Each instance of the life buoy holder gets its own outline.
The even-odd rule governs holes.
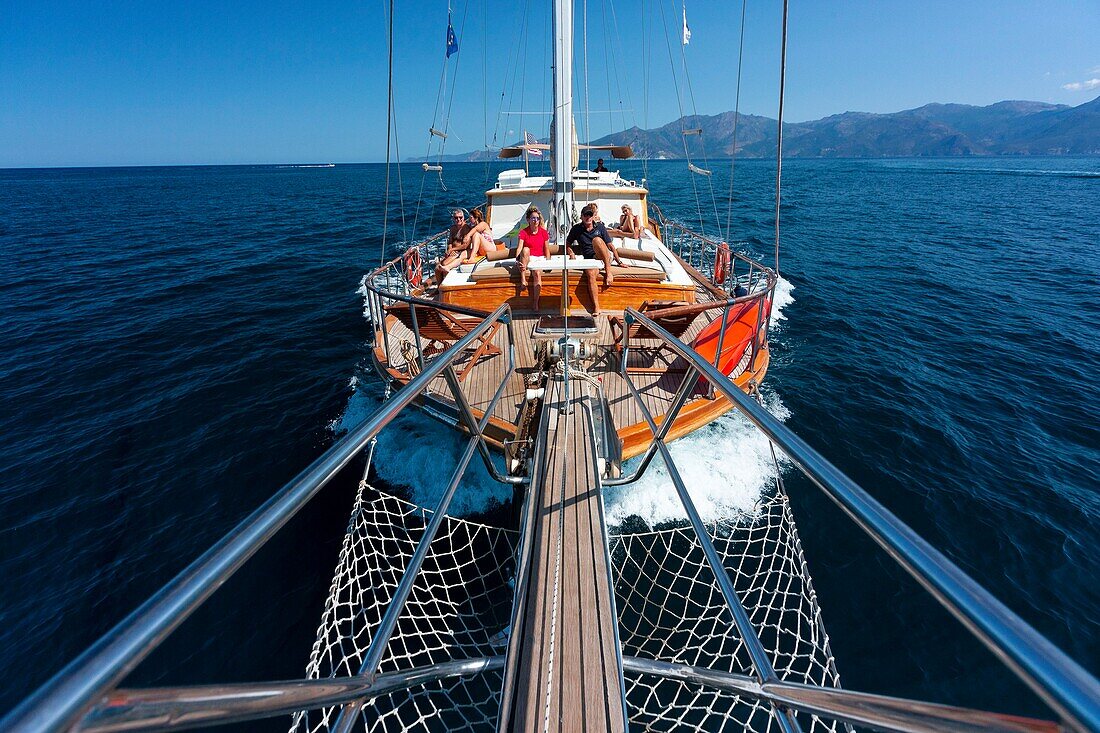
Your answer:
[[[721,284],[725,281],[730,262],[730,250],[729,246],[726,242],[722,242],[716,251],[713,278],[714,284]]]
[[[403,256],[404,274],[406,281],[414,288],[420,286],[422,279],[422,262],[420,253],[418,247],[410,247]]]

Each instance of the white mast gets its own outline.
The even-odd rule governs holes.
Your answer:
[[[573,140],[572,117],[572,64],[573,42],[573,0],[554,0],[553,20],[554,56],[553,102],[554,108],[551,145],[552,165],[554,180],[554,200],[550,223],[552,237],[562,243],[572,223],[573,204],[572,155]]]

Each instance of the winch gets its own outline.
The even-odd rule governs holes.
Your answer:
[[[574,363],[596,358],[598,352],[597,345],[599,334],[594,320],[589,316],[575,316],[568,318],[568,325],[565,318],[558,316],[544,316],[537,323],[533,329],[531,338],[536,344],[536,355],[546,366],[564,360]]]

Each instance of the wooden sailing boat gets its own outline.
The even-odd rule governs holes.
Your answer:
[[[629,308],[637,309],[696,349],[746,391],[756,388],[769,365],[768,331],[778,278],[774,269],[666,218],[646,187],[615,172],[577,169],[580,150],[606,149],[615,160],[633,156],[630,146],[578,146],[572,118],[570,28],[556,28],[553,131],[550,145],[530,141],[500,150],[501,159],[550,151],[552,175],[531,175],[525,167],[502,171],[486,194],[485,215],[497,251],[449,270],[439,283],[432,277],[432,264],[445,253],[447,232],[441,232],[370,273],[364,280],[373,328],[375,366],[391,387],[400,389],[424,369],[426,363],[458,341],[472,325],[504,303],[511,307],[518,368],[503,398],[514,408],[514,422],[492,416],[487,438],[498,448],[530,442],[522,421],[528,385],[568,339],[575,343],[589,372],[601,380],[610,405],[607,418],[620,444],[617,451],[623,460],[643,453],[650,444],[653,432],[630,398],[622,374],[629,372],[638,385],[650,412],[659,424],[672,404],[686,366],[637,324],[627,327],[622,314]],[[612,265],[613,283],[597,274],[599,315],[577,262],[568,260],[560,248],[583,206],[596,205],[600,212],[615,212],[628,204],[641,220],[640,236],[616,238],[613,244],[624,266]],[[546,214],[554,254],[543,266],[541,296],[536,304],[521,282],[518,233],[532,204]],[[473,415],[480,419],[493,394],[502,371],[504,336],[494,331],[495,341],[471,350],[461,373]],[[702,386],[679,412],[668,434],[672,440],[702,427],[733,408],[729,401]],[[418,400],[428,413],[461,428],[459,409],[439,378],[440,386]]]
[[[777,279],[775,271],[665,219],[643,189],[613,173],[574,171],[574,146],[560,146],[551,178],[506,170],[488,194],[491,232],[511,249],[517,214],[532,202],[544,202],[559,242],[572,222],[576,204],[632,202],[643,215],[645,233],[621,246],[633,264],[599,295],[610,314],[591,319],[578,265],[569,260],[548,261],[543,300],[524,303],[510,249],[428,282],[423,266],[439,236],[372,272],[364,284],[374,332],[374,361],[397,394],[0,722],[0,729],[22,733],[171,731],[292,714],[291,732],[482,730],[513,731],[648,730],[845,731],[854,727],[897,732],[1100,730],[1100,684],[748,397],[768,366],[767,331]],[[1056,722],[843,690],[779,470],[774,494],[755,506],[751,517],[704,524],[664,442],[710,421],[734,404],[865,532],[1052,708]],[[368,456],[304,679],[133,689],[118,687],[122,680],[357,454]],[[375,438],[411,402],[473,433],[433,511],[418,507],[368,486]],[[610,535],[603,520],[602,487],[633,483],[658,451],[685,511],[688,526]],[[448,516],[451,501],[478,451],[492,477],[515,487],[523,505],[519,532]],[[555,0],[555,139],[568,139],[572,0]],[[618,476],[619,461],[651,446],[632,475]],[[510,456],[501,475],[483,441],[486,437]]]

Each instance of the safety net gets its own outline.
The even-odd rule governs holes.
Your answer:
[[[695,535],[686,526],[609,535],[623,655],[750,676],[756,672]],[[448,516],[431,544],[427,558],[388,645],[379,672],[385,674],[457,660],[497,657],[506,653],[514,590],[513,577],[519,533]],[[708,525],[709,533],[779,679],[832,688],[840,683],[785,491],[779,486],[744,515]],[[432,513],[365,484],[360,486],[308,667],[309,678],[344,677],[360,674],[367,649]],[[504,675],[499,669],[422,684],[366,700],[353,714],[355,731],[488,730],[496,726]],[[648,730],[779,730],[770,704],[683,680],[627,671],[625,677],[630,726]],[[291,726],[292,733],[315,733],[334,729],[341,712],[337,707],[296,714]],[[803,730],[836,730],[835,724],[800,715]]]

